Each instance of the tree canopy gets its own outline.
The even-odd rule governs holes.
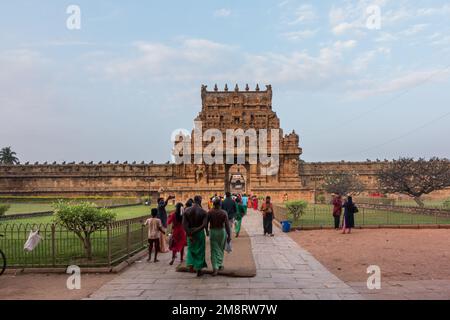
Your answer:
[[[351,173],[347,173],[341,172],[343,173],[337,173],[326,176],[323,186],[324,190],[329,193],[336,194],[343,196],[350,195],[355,195],[360,193],[365,190],[365,185],[361,182],[356,174]]]
[[[424,205],[420,198],[423,195],[429,194],[434,191],[441,190],[450,187],[450,161],[447,159],[442,159],[435,157],[429,159],[420,158],[416,160],[413,158],[400,158],[388,164],[379,172],[378,177],[381,190],[385,193],[398,193],[407,195],[414,198],[420,207]]]
[[[16,152],[12,151],[12,148],[10,147],[5,147],[0,150],[0,164],[11,165],[19,164],[19,160],[16,155]]]

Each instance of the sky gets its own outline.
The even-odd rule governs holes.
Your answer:
[[[285,133],[295,130],[299,135],[304,161],[359,161],[401,157],[450,157],[450,4],[446,1],[361,0],[321,1],[268,0],[252,1],[138,1],[83,1],[2,1],[0,8],[0,147],[11,146],[22,162],[103,161],[153,161],[161,163],[170,160],[171,133],[179,128],[191,129],[201,106],[200,88],[202,84],[234,87],[237,82],[240,87],[271,84],[273,88],[273,104]],[[67,20],[74,22],[72,12],[66,13],[70,4],[80,8],[80,29],[68,28]]]

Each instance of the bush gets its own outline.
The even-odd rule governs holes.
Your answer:
[[[10,209],[10,205],[6,205],[6,204],[4,205],[0,205],[0,216],[2,216]]]
[[[95,204],[87,202],[75,203],[71,203],[60,201],[54,205],[55,211],[56,222],[60,224],[76,234],[82,243],[84,247],[88,260],[92,260],[92,251],[91,236],[95,231],[103,229],[110,223],[114,221],[117,214],[108,209],[102,208],[97,208]]]
[[[316,201],[317,203],[321,204],[325,204],[326,202],[326,198],[324,194],[319,194],[318,196],[317,194]]]
[[[286,203],[286,207],[288,211],[288,216],[293,218],[294,222],[298,221],[302,214],[304,214],[308,204],[306,201],[291,201]]]
[[[449,199],[445,201],[444,201],[443,205],[444,209],[446,209],[450,210],[450,199]]]

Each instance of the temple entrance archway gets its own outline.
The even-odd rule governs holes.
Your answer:
[[[250,181],[250,166],[247,164],[236,164],[232,165],[226,165],[225,170],[225,191],[233,193],[248,193],[249,189]]]

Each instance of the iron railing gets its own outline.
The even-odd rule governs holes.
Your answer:
[[[380,208],[366,208],[362,205],[359,205],[359,212],[355,214],[355,222],[356,226],[396,226],[413,225],[417,226],[424,225],[450,225],[450,210],[437,212],[433,214],[416,212],[406,212],[403,207],[396,209],[392,207],[388,209]],[[281,204],[274,205],[275,219],[279,221],[289,220],[293,222],[293,227],[302,227],[321,228],[334,226],[334,222],[332,214],[332,205],[317,205],[309,204],[304,214],[297,221],[293,221],[293,217],[290,216],[285,206]]]
[[[88,259],[83,243],[73,232],[57,224],[38,224],[6,223],[0,224],[0,234],[4,235],[0,240],[0,246],[8,259],[8,268],[65,267],[71,265],[90,267],[103,267],[115,265],[142,250],[146,247],[145,227],[143,223],[147,217],[132,218],[111,223],[105,228],[94,232],[91,236],[92,259]],[[24,245],[31,230],[38,230],[42,240],[34,250],[30,252],[24,251]]]

